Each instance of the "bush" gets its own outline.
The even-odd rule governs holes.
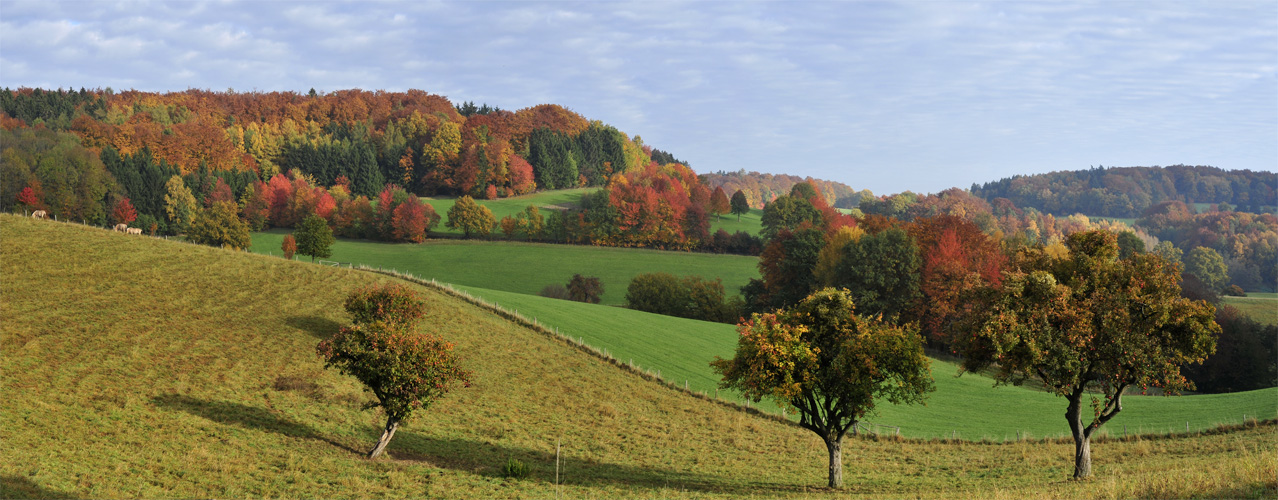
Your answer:
[[[377,284],[355,289],[346,299],[344,307],[352,317],[355,324],[362,324],[383,321],[395,323],[412,323],[425,315],[425,303],[411,290],[403,284]]]
[[[710,281],[698,276],[688,276],[680,278],[668,273],[644,273],[635,277],[628,287],[626,297],[628,307],[632,309],[666,315],[709,321],[735,323],[741,313],[744,304],[739,297],[725,302],[722,281],[717,279]]]
[[[598,277],[586,277],[579,274],[574,274],[566,287],[571,300],[596,304],[600,302],[604,289],[603,285]]]
[[[529,474],[529,469],[527,465],[517,459],[509,458],[503,468],[503,476],[509,478],[521,479],[525,477]]]
[[[569,293],[566,287],[560,284],[551,284],[544,287],[539,293],[540,296],[550,298],[566,300],[570,299]]]
[[[1246,297],[1246,293],[1242,288],[1237,285],[1229,285],[1224,289],[1222,294],[1227,296]]]

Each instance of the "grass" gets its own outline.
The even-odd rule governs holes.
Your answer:
[[[459,289],[519,313],[606,352],[621,361],[653,372],[672,384],[715,395],[719,379],[707,364],[716,357],[732,357],[737,337],[734,326],[651,314],[626,309],[543,298],[533,294],[541,287],[524,284],[571,272],[568,267],[555,271],[552,263],[573,263],[578,270],[592,265],[605,278],[605,304],[618,302],[630,277],[644,269],[663,270],[694,265],[693,271],[671,271],[714,276],[729,264],[744,266],[754,261],[745,257],[613,248],[498,242],[461,242],[446,240],[420,245],[395,245],[371,242],[343,241],[336,245],[333,259],[376,267],[393,268],[422,277],[457,284]],[[878,414],[869,419],[879,432],[894,432],[897,426],[905,436],[927,438],[956,436],[969,439],[1014,440],[1018,435],[1059,436],[1068,431],[1059,415],[1063,410],[1065,400],[1033,389],[1012,386],[995,388],[991,379],[970,374],[957,378],[958,368],[952,363],[934,360],[933,376],[938,386],[925,407],[880,406]],[[1113,434],[1180,431],[1209,429],[1220,423],[1240,423],[1245,415],[1273,418],[1278,415],[1278,388],[1246,393],[1190,397],[1125,396],[1124,411],[1102,430]],[[255,247],[277,248],[281,233],[255,233]],[[779,407],[766,402],[759,407],[776,414]],[[735,395],[721,390],[720,397],[740,401]]]
[[[598,188],[581,188],[575,189],[537,192],[521,196],[491,200],[476,200],[479,204],[488,208],[492,211],[497,222],[506,216],[513,216],[525,210],[527,206],[534,205],[540,208],[551,207],[573,207],[577,206],[582,195]],[[435,228],[435,232],[461,236],[463,231],[448,228],[443,225],[447,220],[447,212],[455,203],[456,198],[422,198],[422,201],[430,205],[441,218],[440,224]]]
[[[1263,324],[1278,325],[1278,293],[1247,292],[1247,297],[1222,296],[1222,303],[1235,307],[1256,321]]]
[[[543,217],[545,207],[578,207],[581,195],[601,188],[579,188],[566,190],[543,191],[521,196],[491,200],[476,200],[479,204],[489,208],[498,222],[505,216],[512,216],[525,210],[528,205],[535,205],[543,209]],[[757,235],[761,228],[762,209],[751,209],[749,213],[741,216],[739,221],[737,215],[725,214],[718,219],[711,218],[710,234],[722,228],[731,234],[741,230]],[[421,198],[424,202],[432,206],[441,219],[440,225],[436,227],[435,232],[453,235],[462,235],[461,231],[444,227],[443,223],[447,221],[447,213],[455,202],[455,198]]]
[[[725,214],[716,219],[712,216],[710,232],[712,234],[721,229],[733,234],[739,231],[744,231],[754,235],[758,235],[762,228],[761,222],[762,210],[752,208],[749,212],[740,216],[738,221],[738,216],[734,214]]]
[[[369,241],[340,239],[332,248],[331,260],[394,269],[451,283],[534,295],[548,284],[566,284],[574,273],[599,277],[604,286],[603,304],[624,305],[626,289],[634,276],[643,273],[663,271],[679,275],[699,275],[708,279],[721,278],[727,295],[736,295],[751,277],[758,277],[757,257],[623,248],[500,241],[456,240],[432,240],[422,244],[392,244]],[[273,230],[254,234],[252,252],[279,254],[285,230]]]
[[[1273,423],[1252,423],[1235,431],[1101,441],[1093,445],[1095,481],[1068,482],[1072,444],[1057,440],[1025,440],[1000,443],[859,437],[845,444],[845,490],[835,493],[824,488],[825,452],[816,436],[795,426],[737,411],[627,373],[562,341],[520,327],[485,310],[429,288],[418,288],[431,304],[428,324],[451,341],[475,375],[474,386],[457,391],[402,426],[384,460],[361,458],[380,432],[381,416],[359,408],[370,397],[354,380],[323,368],[313,350],[317,341],[348,320],[339,305],[347,289],[387,277],[76,226],[0,215],[0,270],[6,278],[0,283],[0,371],[5,374],[0,394],[6,403],[0,417],[0,497],[171,498],[175,497],[720,498],[927,498],[1272,497],[1278,493],[1278,450]],[[502,467],[512,459],[528,464],[529,476],[520,480],[502,478]],[[561,485],[554,484],[556,444],[561,446]]]

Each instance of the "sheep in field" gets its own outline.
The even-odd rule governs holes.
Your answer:
[[[45,219],[48,213],[44,210],[37,210],[32,213],[32,217],[38,219]]]
[[[128,225],[125,223],[121,223],[114,226],[114,231],[122,232],[126,232],[127,228],[128,230]]]
[[[127,234],[132,234],[141,235],[142,233],[142,229],[140,228],[126,228]]]

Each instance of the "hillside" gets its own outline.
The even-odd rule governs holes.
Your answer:
[[[1030,175],[1020,175],[972,186],[971,193],[992,203],[999,198],[1007,199],[1020,208],[1033,208],[1041,212],[1064,216],[1080,213],[1095,216],[1126,218],[1139,217],[1146,209],[1163,201],[1180,201],[1188,203],[1214,205],[1224,203],[1243,211],[1261,213],[1273,211],[1278,203],[1275,197],[1278,192],[1278,175],[1273,172],[1242,170],[1229,170],[1206,166],[1173,165],[1166,167],[1095,167],[1088,170],[1064,171]]]
[[[382,276],[4,215],[0,217],[2,351],[4,413],[0,413],[0,496],[7,497],[565,497],[824,496],[824,451],[815,437],[792,426],[748,415],[647,381],[582,352],[431,289],[420,289],[432,306],[427,321],[452,342],[475,375],[475,385],[450,395],[399,432],[385,460],[367,461],[359,453],[377,436],[379,417],[358,407],[369,398],[354,381],[323,369],[313,351],[316,341],[347,320],[339,305],[347,289]],[[1098,442],[1093,449],[1099,482],[1064,483],[1071,444],[1053,441],[1016,441],[1004,445],[860,438],[845,446],[849,493],[858,496],[984,497],[1211,496],[1272,496],[1277,459],[1271,423],[1241,431],[1170,438]],[[532,465],[530,479],[501,479],[498,469],[511,457]],[[562,487],[554,486],[555,443],[562,444]]]

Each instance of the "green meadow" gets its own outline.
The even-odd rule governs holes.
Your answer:
[[[547,285],[567,283],[574,274],[599,277],[604,287],[602,303],[612,305],[624,304],[626,289],[635,275],[653,272],[668,272],[678,275],[698,275],[708,279],[721,278],[727,296],[736,295],[749,279],[758,276],[756,257],[733,255],[507,241],[437,239],[418,244],[392,244],[371,241],[339,239],[333,246],[330,260],[398,270],[426,278],[462,285],[535,295]],[[280,255],[285,229],[252,234],[252,252]]]
[[[1278,293],[1248,292],[1246,297],[1221,296],[1222,303],[1235,307],[1258,322],[1271,325],[1278,325]]]

